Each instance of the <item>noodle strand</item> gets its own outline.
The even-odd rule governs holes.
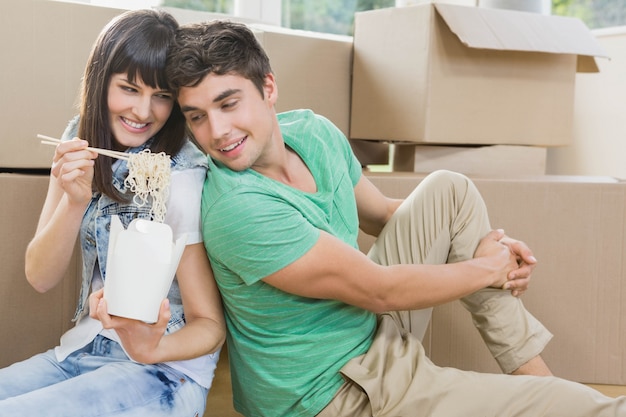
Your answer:
[[[166,212],[166,202],[169,194],[170,174],[170,170],[171,161],[169,156],[163,152],[159,153],[153,153],[148,149],[144,149],[143,151],[129,154],[128,167],[129,173],[125,181],[126,186],[134,193],[133,202],[140,207],[149,203],[149,197],[152,197],[152,204],[150,208],[150,214],[154,221],[163,223]]]

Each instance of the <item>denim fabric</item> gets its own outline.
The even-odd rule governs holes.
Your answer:
[[[98,335],[90,344],[72,354],[62,362],[56,361],[53,350],[38,355],[0,370],[0,416],[90,417],[94,416],[153,417],[168,416],[187,417],[202,416],[204,412],[207,390],[181,373],[165,365],[145,365],[130,361],[118,343]]]
[[[99,267],[101,275],[106,283],[106,269],[108,244],[111,216],[117,215],[126,229],[133,219],[138,218],[150,220],[148,206],[139,207],[131,202],[119,203],[99,193],[95,193],[84,215],[80,232],[80,236],[82,255],[82,284],[74,321],[86,313],[87,301],[95,267]],[[172,157],[172,170],[181,170],[199,167],[207,167],[207,157],[195,146],[191,142],[187,142],[178,154]],[[177,281],[175,277],[168,295],[172,315],[167,328],[167,333],[171,333],[184,326],[184,317],[181,297]],[[128,174],[128,169],[125,161],[119,161],[114,167],[112,181],[115,187],[122,192],[126,191],[124,180]],[[75,117],[68,125],[63,135],[62,140],[70,140],[77,135],[78,117]],[[151,139],[142,146],[131,149],[127,152],[136,153],[148,147]]]

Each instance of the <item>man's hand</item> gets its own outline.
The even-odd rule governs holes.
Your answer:
[[[512,296],[520,296],[527,290],[530,280],[531,274],[537,262],[528,246],[524,242],[508,237],[501,229],[492,231],[481,240],[474,254],[475,258],[482,257],[489,261],[492,266],[495,276],[492,286],[493,287],[511,291]]]
[[[503,285],[503,289],[511,290],[512,296],[521,296],[527,289],[529,285],[532,272],[537,264],[537,260],[528,246],[523,242],[509,237],[505,235],[500,241],[503,244],[507,246],[515,257],[518,265],[518,268],[510,272],[507,277],[508,281]]]

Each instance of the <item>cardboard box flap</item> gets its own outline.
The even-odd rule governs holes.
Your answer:
[[[461,6],[449,4],[437,3],[435,8],[451,30],[460,40],[463,44],[471,48],[484,49],[551,53],[560,54],[574,54],[580,57],[589,57],[593,62],[593,57],[607,57],[606,53],[593,36],[585,24],[580,19],[558,16],[548,16],[536,13],[487,8]],[[593,71],[593,64],[590,68],[589,60],[580,59],[579,69],[586,71]]]

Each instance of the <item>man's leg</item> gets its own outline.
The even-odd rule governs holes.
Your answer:
[[[374,261],[383,265],[414,263],[419,264],[440,264],[457,262],[472,258],[479,241],[491,230],[486,206],[474,184],[465,176],[447,171],[438,171],[425,178],[406,199],[382,231],[368,255]],[[503,371],[507,373],[522,373],[535,372],[539,375],[546,375],[549,370],[539,355],[552,336],[532,315],[526,311],[520,299],[512,296],[509,291],[487,288],[462,299],[462,304],[472,315],[473,320],[487,346]],[[404,326],[421,340],[431,314],[420,312],[398,312]]]
[[[347,380],[330,403],[316,417],[439,417],[462,416],[501,417],[507,416],[526,417],[605,417],[626,416],[626,397],[609,398],[586,386],[554,377],[516,376],[497,374],[486,374],[436,366],[427,358],[419,340],[411,334],[390,314],[381,314],[376,338],[368,352],[349,361],[340,371]]]

